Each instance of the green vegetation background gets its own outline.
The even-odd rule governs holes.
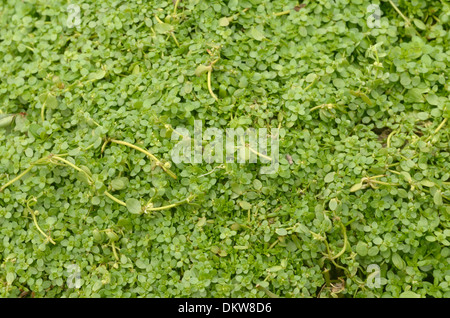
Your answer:
[[[449,236],[450,189],[449,138],[449,3],[445,1],[367,1],[363,0],[275,1],[250,0],[112,1],[4,1],[0,2],[0,158],[0,296],[11,297],[450,297]],[[169,174],[170,151],[177,141],[171,140],[173,127],[193,128],[193,120],[202,120],[204,127],[231,128],[280,128],[280,170],[274,175],[259,174],[260,164],[172,164],[170,168],[177,178]],[[149,151],[158,161],[133,148],[109,140],[123,141]],[[377,5],[383,15],[378,19],[373,5]],[[179,201],[176,207],[156,210]],[[68,4],[79,5],[79,26],[76,9]]]

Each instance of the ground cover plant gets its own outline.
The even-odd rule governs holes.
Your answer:
[[[450,191],[449,124],[450,2],[443,0],[412,1],[340,0],[297,1],[229,0],[119,1],[5,0],[0,3],[0,293],[1,297],[428,297],[450,297],[449,236]],[[179,127],[192,130],[197,119],[207,128],[279,128],[279,167],[274,174],[261,174],[262,163],[215,162],[173,163],[171,152],[178,141],[172,137]]]

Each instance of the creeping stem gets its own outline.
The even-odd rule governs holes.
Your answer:
[[[311,112],[317,109],[324,109],[326,108],[331,109],[336,105],[332,104],[322,104],[317,106],[316,106],[310,109],[310,113]]]
[[[146,211],[158,211],[172,208],[182,204],[190,201],[193,197],[194,196],[190,196],[187,198],[169,205],[153,208],[147,208]]]
[[[86,174],[90,180],[91,180],[90,176],[83,170],[70,162],[60,157],[55,155],[56,156],[52,156],[52,159],[54,159],[62,162],[76,170]]]
[[[177,10],[180,0],[176,0],[175,4],[174,5],[174,13],[173,13],[175,17],[177,14]]]
[[[287,11],[277,12],[275,13],[274,11],[273,15],[275,16],[279,16],[286,15],[290,13],[290,10],[285,10]]]
[[[127,146],[143,153],[153,160],[156,161],[157,165],[161,167],[168,175],[177,180],[177,176],[171,171],[157,158],[152,154],[146,150],[139,147],[133,144],[123,141],[113,139],[109,139],[109,142],[111,142]],[[107,142],[105,142],[104,147],[106,143]]]
[[[208,71],[207,78],[208,89],[212,97],[217,101],[218,101],[218,97],[215,94],[212,89],[211,80],[212,68]]]
[[[160,163],[159,159],[157,159],[154,155],[147,151],[133,144],[123,141],[112,139],[110,139],[110,143],[111,142],[119,144],[124,145],[137,150],[143,153],[158,163]]]
[[[105,191],[104,194],[111,199],[117,203],[123,206],[126,206],[126,203],[119,199],[115,197],[107,191]]]
[[[89,181],[92,183],[93,181],[91,177],[87,172],[73,164],[66,160],[58,156],[53,156],[52,158],[60,161],[68,165],[74,169],[85,174]],[[104,194],[105,195],[117,203],[123,206],[126,206],[126,203],[119,199],[114,196],[107,191],[105,191]]]
[[[385,144],[387,144],[387,148],[390,148],[392,136],[396,133],[396,130],[393,130],[389,135],[387,139],[387,143]]]
[[[36,216],[33,210],[31,209],[29,209],[31,216],[32,214],[33,221],[36,227],[41,234],[48,240],[53,244],[55,245],[56,244],[53,239],[49,236],[45,234],[39,226],[36,219]]]
[[[46,99],[42,106],[41,111],[41,118],[43,122],[45,119],[45,108],[47,100]]]
[[[114,241],[111,241],[112,250],[115,258],[117,260],[119,260],[119,258],[116,251],[116,247]]]
[[[445,118],[436,129],[434,132],[435,135],[445,124],[448,120],[448,118]]]
[[[337,254],[335,256],[331,256],[331,252],[329,248],[329,246],[326,242],[326,246],[328,251],[329,256],[328,258],[333,261],[334,260],[341,256],[346,250],[347,248],[347,235],[345,227],[342,223],[341,226],[341,227],[344,238],[344,242],[342,250]]]
[[[40,163],[45,161],[49,159],[46,157],[44,158],[42,158],[30,164],[30,166],[17,176],[11,180],[1,187],[0,188],[0,192],[1,192],[10,185],[15,182],[19,180],[24,176],[36,165],[40,164]]]
[[[32,198],[26,202],[27,206],[27,207],[32,217],[34,223],[39,232],[49,241],[53,244],[55,245],[56,244],[53,239],[42,231],[37,222],[36,215],[34,211],[29,205],[30,201],[32,201],[36,202],[36,198]]]
[[[220,57],[218,58],[210,64],[210,68],[207,75],[207,79],[208,89],[211,96],[217,101],[218,101],[218,97],[215,94],[212,89],[211,81],[211,77],[214,64],[220,59]]]
[[[29,167],[20,174],[13,179],[8,182],[0,188],[0,192],[1,192],[10,185],[20,179],[24,176],[32,169],[34,165],[32,165]]]
[[[265,155],[255,150],[249,146],[247,146],[248,149],[255,154],[260,156],[267,160],[272,161],[272,158]]]
[[[448,118],[444,118],[444,119],[435,130],[431,136],[429,136],[426,140],[426,142],[430,140],[432,137],[433,136],[437,134],[442,128],[446,123],[448,120]]]
[[[279,296],[270,291],[266,288],[258,284],[257,283],[256,288],[266,293],[267,296],[271,298],[279,298]]]
[[[180,45],[173,31],[172,32],[171,30],[170,35],[174,40],[178,48]],[[158,23],[163,24],[165,23],[159,19],[158,16],[155,15],[155,17],[158,22]],[[175,9],[176,11],[176,8]]]
[[[399,9],[393,2],[392,0],[389,0],[389,2],[391,5],[400,16],[404,19],[407,24],[407,25],[411,26],[411,22],[409,20]]]

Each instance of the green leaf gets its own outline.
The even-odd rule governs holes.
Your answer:
[[[95,197],[92,197],[91,202],[93,205],[99,205],[101,203],[101,199],[97,196],[93,196]]]
[[[425,120],[428,119],[429,115],[427,112],[420,112],[417,114],[417,118],[421,120]]]
[[[132,198],[128,198],[130,199],[127,199],[126,204],[128,211],[133,214],[140,214],[142,211],[141,202],[136,199]]]
[[[253,182],[253,186],[255,189],[256,190],[261,190],[262,188],[262,182],[260,180],[256,179]]]
[[[334,198],[330,200],[329,203],[329,207],[331,211],[335,211],[337,209],[338,205],[338,201]]]
[[[51,92],[46,92],[39,95],[39,101],[44,105],[45,103],[45,107],[54,109],[55,108],[57,107],[58,103],[56,96]]]
[[[44,139],[41,137],[41,133],[44,131],[41,125],[35,123],[31,123],[29,129],[30,134],[37,138]]]
[[[360,241],[356,246],[355,251],[361,256],[366,256],[368,252],[368,247],[366,243]]]
[[[29,148],[28,147],[25,151],[25,155],[30,158],[33,157],[34,152],[33,149]]]
[[[14,273],[10,272],[9,271],[6,275],[6,283],[7,281],[8,285],[11,285],[15,279],[15,275],[16,276]]]
[[[224,250],[220,250],[218,253],[219,256],[221,257],[225,257],[229,254]]]
[[[119,227],[123,227],[129,229],[131,229],[132,225],[132,223],[130,219],[128,218],[123,217],[118,220],[117,225]]]
[[[48,96],[46,100],[46,104],[47,108],[52,109],[56,109],[58,105],[58,101],[56,97],[57,96],[51,95],[53,94],[48,94]]]
[[[241,225],[239,223],[235,222],[236,223],[233,223],[230,227],[231,230],[235,231],[239,231],[241,229]]]
[[[125,177],[120,177],[113,180],[112,179],[111,186],[113,190],[122,190],[126,188],[128,183],[128,179]]]
[[[443,204],[442,194],[440,190],[438,190],[434,193],[433,198],[433,200],[435,204],[439,206]]]
[[[229,25],[230,21],[229,21],[228,17],[221,17],[223,18],[219,19],[219,24],[221,27],[225,27]]]
[[[360,91],[360,95],[359,95],[361,98],[367,105],[372,106],[373,106],[373,103],[371,99],[365,94],[361,92]]]
[[[249,202],[245,201],[240,201],[239,204],[240,205],[242,209],[247,210],[249,210],[253,207],[252,206]]]
[[[411,176],[408,172],[404,171],[402,171],[401,174],[407,182],[412,182],[412,180]]]
[[[97,280],[97,282],[96,280],[92,288],[92,292],[93,290],[94,292],[100,289],[103,285],[101,280]]]
[[[422,180],[421,179],[420,184],[427,187],[431,187],[435,186],[434,182],[427,180]]]
[[[379,248],[377,246],[373,246],[368,249],[368,253],[367,254],[372,257],[378,254],[379,252]]]
[[[228,7],[232,10],[236,10],[236,9],[238,5],[238,0],[230,0],[228,3]]]
[[[350,192],[355,192],[361,189],[363,185],[362,182],[360,183],[358,183],[354,185],[350,188]]]
[[[315,73],[311,73],[307,75],[305,79],[306,82],[311,83],[315,81],[318,77]]]
[[[80,152],[80,148],[73,148],[75,149],[71,149],[68,153],[69,155],[73,157],[73,156],[77,156]]]
[[[426,26],[421,20],[417,19],[413,19],[413,21],[416,27],[422,30],[426,30]]]
[[[325,183],[329,183],[333,181],[334,181],[335,172],[331,172],[329,173],[325,176],[324,181]]]
[[[270,291],[264,286],[263,285],[262,287],[263,283],[267,283],[266,282],[262,282],[262,283],[257,285],[256,287],[260,290],[264,292],[268,297],[273,298],[278,298],[281,297],[277,295]]]
[[[110,230],[109,230],[105,232],[107,236],[110,240],[110,241],[114,242],[119,240],[119,236],[114,232]]]
[[[0,114],[0,128],[4,128],[10,125],[13,121],[15,117],[15,114]]]
[[[196,226],[201,227],[205,225],[206,223],[206,217],[202,217],[201,219],[200,217],[196,225]]]
[[[411,103],[420,103],[424,102],[424,98],[422,94],[423,92],[423,90],[418,88],[415,88],[408,90],[404,97],[406,102]]]
[[[343,79],[339,78],[335,78],[334,80],[333,78],[333,83],[336,88],[341,89],[345,87],[346,86],[346,82]]]
[[[83,165],[78,166],[88,175],[92,177],[92,173],[90,169],[88,169],[90,168],[84,165]]]
[[[289,233],[285,230],[287,229],[281,228],[278,229],[277,228],[275,232],[277,232],[275,233],[281,236],[284,236],[288,234]]]
[[[172,25],[167,23],[159,23],[154,26],[155,33],[156,31],[159,34],[164,34],[173,31],[173,29],[174,29]]]
[[[87,175],[84,173],[80,171],[77,171],[77,178],[81,181],[87,184],[88,185],[90,185],[90,181]]]
[[[28,119],[26,117],[22,116],[16,116],[15,119],[15,128],[16,130],[21,132],[24,133],[28,131],[30,123]]]
[[[89,80],[99,80],[105,77],[106,73],[103,69],[101,69],[94,72],[90,73],[88,77]]]
[[[376,245],[381,245],[383,241],[382,238],[378,237],[376,237],[373,239],[373,243]]]
[[[138,261],[137,259],[135,263],[136,267],[138,267],[140,269],[145,269],[147,268],[147,264],[145,262],[140,259],[138,259]]]
[[[160,0],[143,4],[138,1],[9,1],[0,3],[0,114],[0,278],[1,297],[55,297],[221,297],[338,297],[380,298],[410,291],[428,298],[450,298],[446,260],[450,257],[449,152],[450,103],[449,94],[449,0],[417,1],[240,1]],[[62,271],[72,264],[80,265],[82,285],[68,289],[67,279],[75,274]],[[243,128],[245,137],[235,136],[228,156],[225,147],[228,129]],[[383,9],[379,27],[370,27],[367,19],[380,16],[366,7],[373,3]],[[221,155],[217,162],[205,162],[206,151]],[[75,167],[51,159],[53,154],[70,161]],[[379,289],[363,283],[381,278]],[[240,149],[246,160],[254,158],[256,162],[238,162]],[[323,289],[324,272],[328,267],[330,276]],[[206,137],[209,127],[222,133]],[[176,163],[173,149],[185,160]],[[345,290],[335,293],[342,278]],[[380,266],[375,272],[369,270],[370,264]]]
[[[267,269],[268,272],[273,272],[271,273],[276,272],[281,270],[284,268],[281,266],[274,266]]]
[[[200,76],[206,73],[213,68],[210,66],[206,66],[201,64],[199,65],[198,65],[195,71],[195,75],[198,76]]]
[[[399,254],[397,253],[393,253],[392,257],[392,261],[395,267],[396,267],[400,270],[401,270],[405,269],[406,265],[406,264]]]
[[[258,41],[262,41],[265,37],[264,33],[257,29],[258,28],[252,27],[249,32],[250,36],[256,40]]]
[[[101,232],[97,229],[94,229],[93,232],[93,237],[96,242],[101,242],[103,240],[103,236]]]
[[[56,217],[51,216],[46,219],[46,223],[50,226],[54,225],[57,221]]]
[[[437,106],[439,103],[439,99],[437,95],[433,94],[432,95],[431,93],[426,95],[426,99],[429,104]]]

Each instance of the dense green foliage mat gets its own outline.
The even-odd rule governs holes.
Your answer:
[[[5,297],[450,297],[449,236],[450,191],[449,124],[450,3],[446,0],[378,1],[354,0],[282,1],[245,0],[115,1],[2,0],[0,7],[0,296]],[[204,128],[279,128],[279,169],[273,174],[260,174],[261,163],[174,163],[170,153],[178,141],[171,138],[177,126],[192,131],[195,120],[201,120]]]

